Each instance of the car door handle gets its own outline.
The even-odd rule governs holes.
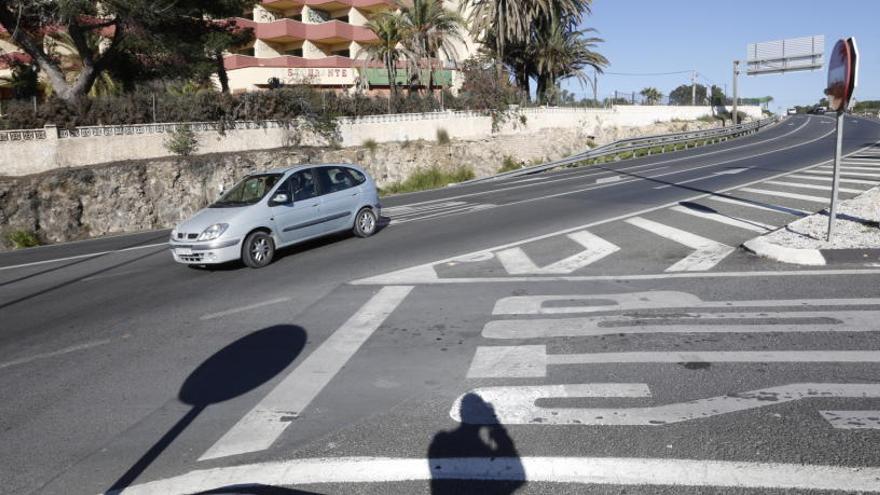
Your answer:
[[[351,196],[354,197],[359,195],[359,192],[355,192],[354,194],[353,192]]]

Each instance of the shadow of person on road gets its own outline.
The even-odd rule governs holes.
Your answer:
[[[525,473],[513,441],[496,416],[494,408],[477,394],[469,393],[462,398],[460,405],[461,424],[456,430],[439,432],[433,438],[428,450],[428,459],[431,476],[431,491],[432,495],[445,494],[512,494],[525,483]]]
[[[118,493],[133,483],[147,468],[197,417],[208,406],[229,400],[244,394],[265,383],[284,370],[301,352],[305,345],[307,334],[302,327],[288,325],[274,325],[249,334],[226,346],[211,356],[190,374],[181,387],[178,396],[180,401],[191,406],[190,411],[182,418],[109,488],[106,493]]]

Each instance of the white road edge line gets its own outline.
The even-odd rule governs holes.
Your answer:
[[[750,220],[729,216],[714,212],[708,212],[690,208],[679,205],[669,208],[672,211],[710,220],[720,223],[736,227],[755,232],[764,233],[774,229],[775,227],[770,225]]]
[[[352,316],[279,383],[249,412],[200,457],[199,461],[264,450],[271,446],[296,417],[298,417],[394,310],[398,307],[412,290],[414,286],[388,286],[382,288]]]
[[[289,301],[291,297],[283,297],[275,299],[269,300],[249,305],[233,308],[219,312],[206,314],[200,317],[200,320],[208,320],[217,318],[266,306],[283,302]]]
[[[460,480],[523,481],[545,483],[574,483],[586,485],[626,485],[720,487],[766,489],[821,490],[848,492],[880,493],[880,468],[778,463],[657,458],[575,457],[508,457],[430,458],[338,457],[284,460],[192,471],[176,477],[130,486],[123,493],[133,495],[164,493],[200,493],[235,486],[290,486],[329,483],[384,483],[441,479]]]

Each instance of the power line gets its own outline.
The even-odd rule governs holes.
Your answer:
[[[688,70],[684,71],[662,72],[651,73],[619,72],[602,72],[601,75],[633,76],[650,76],[671,75],[684,74],[693,72],[693,70]]]

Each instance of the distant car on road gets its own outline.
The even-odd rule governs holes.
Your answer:
[[[787,115],[795,115],[797,112],[798,111],[794,108],[788,108],[787,111]]]
[[[262,268],[271,262],[277,249],[332,233],[349,230],[359,237],[368,237],[376,232],[381,212],[378,190],[374,181],[363,168],[348,164],[324,164],[320,165],[302,165],[282,170],[251,174],[243,178],[211,205],[178,225],[172,230],[170,244],[175,261],[191,265],[219,264],[240,259],[246,265],[252,268]]]

